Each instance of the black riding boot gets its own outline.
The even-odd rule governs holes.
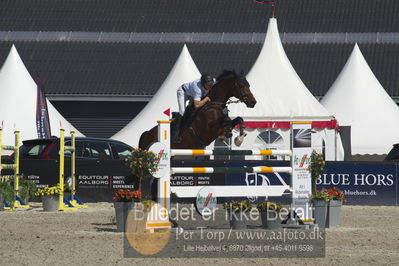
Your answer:
[[[172,124],[173,128],[173,133],[172,142],[175,143],[181,143],[182,139],[180,135],[180,129],[182,120],[182,116],[178,115],[175,119]]]

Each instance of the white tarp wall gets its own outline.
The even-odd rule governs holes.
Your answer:
[[[13,45],[7,58],[0,70],[0,124],[3,120],[3,137],[2,141],[4,145],[10,145],[14,143],[14,130],[17,129],[21,131],[21,140],[33,139],[38,138],[36,127],[36,112],[37,86],[27,70],[18,53],[14,45]],[[46,98],[47,102],[50,122],[51,132],[52,136],[59,136],[60,128],[60,123],[65,130],[65,135],[69,136],[70,130],[75,130],[77,136],[83,136],[80,132],[73,127],[55,108]]]
[[[351,126],[351,143],[352,155],[379,154],[377,155],[387,154],[391,149],[393,144],[399,143],[399,108],[391,98],[376,78],[363,56],[357,44],[356,44],[346,64],[337,78],[329,90],[323,98],[321,102],[338,120],[340,125],[345,126]]]
[[[218,140],[210,145],[209,148],[225,148],[229,146],[233,149],[243,150],[252,149],[277,149],[285,150],[290,149],[290,130],[267,128],[269,129],[255,128],[245,128],[248,134],[245,138],[244,143],[239,147],[235,146],[234,142]],[[313,149],[320,153],[325,153],[326,159],[333,161],[342,161],[344,156],[343,149],[340,137],[335,130],[329,129],[312,129],[312,145]],[[261,156],[247,156],[246,159],[261,159]],[[232,139],[239,135],[239,131],[234,129]],[[276,157],[280,159],[289,159],[289,157]],[[331,144],[326,147],[326,143]]]
[[[277,128],[267,127],[264,129],[260,126],[253,130],[248,129],[249,133],[241,147],[232,146],[233,149],[275,148],[289,149],[290,145],[290,131],[279,126],[280,122],[301,121],[323,121],[328,122],[335,119],[318,101],[310,92],[303,83],[292,66],[283,48],[280,38],[277,26],[277,22],[275,18],[271,18],[269,22],[266,38],[258,58],[249,72],[247,78],[251,86],[251,90],[258,102],[255,108],[248,108],[242,103],[229,105],[230,117],[240,116],[247,122],[253,122],[257,123],[266,122],[275,122]],[[314,129],[314,146],[319,152],[322,149],[321,144],[323,138],[326,144],[325,152],[327,160],[342,160],[343,156],[338,156],[335,138],[336,133],[335,129]],[[238,135],[238,131],[234,131],[234,136]]]
[[[175,64],[165,80],[157,92],[140,113],[130,122],[126,126],[113,136],[111,138],[124,142],[134,147],[138,147],[139,138],[143,132],[148,130],[157,125],[157,120],[165,120],[170,119],[163,112],[169,108],[173,111],[178,111],[177,96],[176,94],[178,87],[187,82],[200,78],[200,74],[185,44]]]

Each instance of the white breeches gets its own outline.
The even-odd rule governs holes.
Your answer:
[[[182,115],[183,117],[185,110],[187,101],[189,100],[189,96],[187,96],[187,95],[181,86],[177,89],[177,98],[179,110],[180,115]]]

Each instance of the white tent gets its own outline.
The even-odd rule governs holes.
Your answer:
[[[157,92],[138,115],[122,129],[110,138],[122,141],[134,147],[138,146],[139,139],[142,133],[150,129],[157,124],[158,120],[170,119],[163,112],[169,108],[173,111],[178,111],[177,99],[176,92],[178,87],[183,84],[199,78],[201,74],[195,64],[185,44],[175,64],[165,80]]]
[[[374,75],[363,56],[357,44],[356,44],[349,59],[336,80],[322,100],[321,102],[338,120],[340,125],[345,126],[351,126],[351,144],[352,154],[358,154],[362,155],[367,154],[387,154],[395,143],[399,143],[399,108],[387,93]]]
[[[0,71],[0,122],[3,121],[3,136],[2,143],[5,145],[10,145],[14,143],[14,130],[19,129],[21,133],[21,140],[34,139],[38,137],[36,127],[36,108],[37,86],[24,65],[14,45],[13,45],[7,58]],[[83,135],[73,127],[55,108],[46,98],[47,102],[51,129],[51,134],[55,136],[59,136],[60,126],[60,122],[65,131],[68,136],[71,129],[75,129],[77,137]]]
[[[257,105],[252,109],[246,107],[243,103],[229,105],[230,117],[241,116],[246,122],[246,126],[252,129],[243,143],[243,148],[289,148],[290,140],[290,133],[288,129],[290,126],[290,121],[312,121],[314,127],[320,133],[318,138],[316,138],[314,146],[321,146],[324,139],[326,143],[326,158],[330,160],[336,160],[336,139],[335,128],[336,122],[334,118],[318,101],[310,92],[303,83],[292,66],[285,52],[281,42],[277,26],[277,22],[275,18],[270,18],[267,33],[262,49],[255,63],[247,75],[247,79],[250,83],[251,89],[257,101]]]

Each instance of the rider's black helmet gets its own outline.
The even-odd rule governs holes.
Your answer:
[[[201,77],[201,82],[203,86],[208,85],[213,86],[214,84],[214,79],[211,75],[206,73],[207,74],[203,74]]]

